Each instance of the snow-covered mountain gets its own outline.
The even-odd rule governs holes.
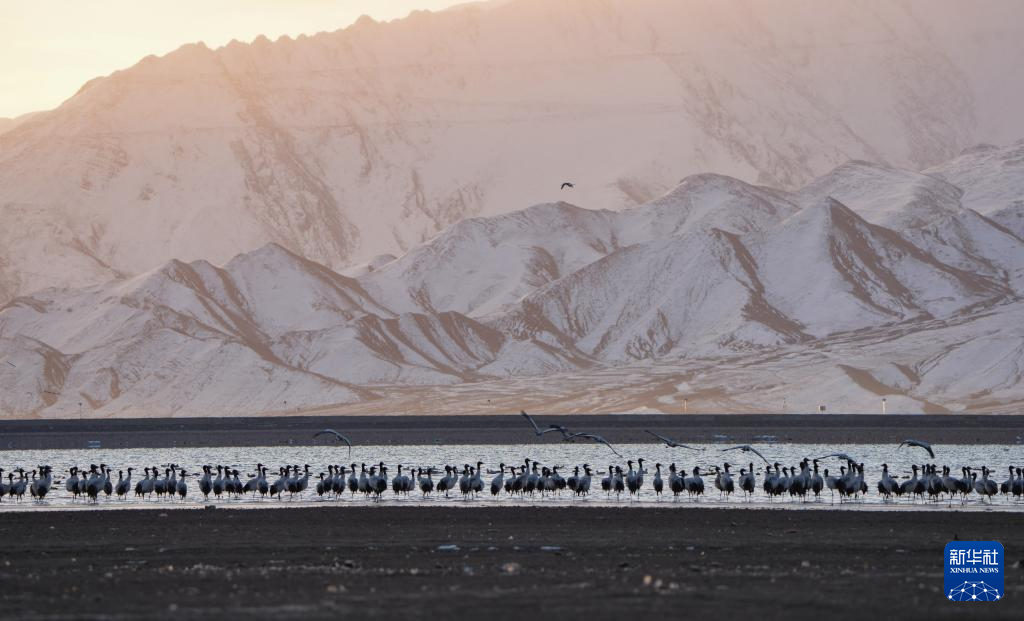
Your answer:
[[[165,415],[183,411],[210,414],[292,409],[358,401],[374,394],[352,384],[413,383],[448,384],[472,379],[501,353],[507,339],[500,333],[456,312],[393,314],[368,295],[360,283],[273,245],[237,257],[220,269],[204,261],[185,263],[175,260],[138,277],[77,290],[48,289],[14,300],[0,312],[0,337],[13,386],[6,393],[4,409],[65,411],[83,400],[91,410],[110,413],[128,411]],[[516,344],[514,350],[539,361],[558,356]]]
[[[0,408],[7,415],[65,416],[257,414],[327,409],[368,412],[475,411],[515,407],[514,400],[575,411],[678,410],[681,398],[704,410],[810,410],[827,400],[832,410],[875,411],[882,396],[894,411],[1011,411],[1024,401],[1024,239],[964,202],[989,178],[1006,175],[1008,155],[967,163],[974,150],[925,173],[859,161],[845,163],[794,192],[757,186],[724,175],[691,175],[661,197],[627,210],[589,210],[566,203],[542,204],[512,213],[466,219],[399,257],[381,256],[342,274],[273,243],[235,257],[219,268],[204,260],[168,262],[143,274],[80,288],[50,288],[16,298],[0,310]],[[970,169],[961,188],[948,171]],[[998,211],[1011,196],[1005,193],[991,208]]]
[[[966,150],[957,158],[926,171],[930,175],[947,181],[963,189],[964,194],[961,200],[964,205],[984,215],[1013,232],[1019,237],[1024,237],[1024,140],[1020,140],[1009,147],[1001,148],[990,145],[980,145]]]
[[[1024,22],[1018,2],[993,0],[964,11],[962,2],[924,0],[830,3],[772,0],[756,2],[689,0],[517,0],[481,4],[384,23],[363,19],[345,30],[272,42],[262,38],[213,50],[196,43],[88,83],[57,109],[0,125],[0,303],[40,288],[89,285],[143,274],[173,260],[223,262],[272,242],[339,272],[385,253],[400,255],[463,219],[507,213],[528,205],[568,200],[591,209],[619,210],[662,196],[683,176],[710,171],[790,191],[852,158],[917,170],[948,160],[969,145],[1024,135],[1024,85],[1013,77],[1024,51]],[[451,301],[458,310],[498,311],[533,285],[595,256],[582,236],[563,256],[516,253],[517,278],[488,307],[469,297]],[[974,152],[935,174],[965,189],[969,206],[1020,236],[1021,208],[1012,196],[989,211],[1003,183],[962,182],[986,155]],[[400,307],[410,311],[437,300],[415,300]],[[566,179],[577,183],[573,191],[558,189]]]
[[[1012,212],[1014,179],[1000,163],[973,167],[974,177],[949,175],[958,185],[945,181],[941,169],[964,166],[964,155],[926,175],[862,162],[851,162],[808,185],[800,192],[803,202],[832,197],[851,207],[872,223],[889,227],[951,267],[999,281],[1019,294],[1024,294],[1024,259],[1020,254],[1020,240],[1024,232],[1005,216]],[[1001,199],[990,198],[991,205],[977,199],[979,188],[986,185],[997,186],[1003,194]],[[1021,176],[1016,197],[1024,197],[1024,175]],[[1009,151],[1021,151],[1019,146]]]

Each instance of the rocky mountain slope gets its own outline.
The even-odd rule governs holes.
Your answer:
[[[621,211],[593,210],[553,202],[510,213],[464,220],[399,257],[380,257],[342,274],[273,243],[217,266],[206,261],[172,261],[143,274],[81,288],[49,288],[16,298],[0,309],[0,408],[7,415],[72,416],[252,414],[328,408],[386,412],[475,411],[515,407],[515,401],[576,411],[678,411],[682,400],[709,411],[808,411],[825,402],[834,410],[875,411],[884,396],[893,411],[1012,411],[1024,401],[1024,239],[972,206],[994,177],[1005,179],[1019,143],[1003,149],[975,149],[925,173],[859,161],[845,163],[794,192],[752,185],[724,175],[693,175],[658,199]],[[1005,192],[983,209],[1000,213],[1013,197]]]
[[[752,183],[792,190],[852,158],[917,170],[948,160],[970,144],[1024,135],[1024,86],[1012,77],[1024,52],[1024,25],[1017,2],[985,2],[964,15],[962,3],[929,1],[824,3],[645,0],[513,0],[377,23],[365,18],[345,30],[271,42],[263,38],[214,50],[196,43],[88,83],[57,109],[20,119],[0,134],[0,304],[47,286],[88,286],[115,278],[130,279],[174,260],[223,262],[271,242],[338,272],[384,253],[400,255],[463,219],[507,213],[528,205],[566,200],[591,209],[620,210],[662,196],[686,176],[711,170]],[[459,310],[498,311],[538,282],[594,258],[583,246],[612,243],[596,229],[566,256],[516,255],[519,277],[488,307],[473,299],[449,300]],[[979,150],[934,173],[966,191],[978,212],[1020,236],[1021,207],[970,172],[993,153]],[[565,179],[577,182],[573,191],[558,190]]]

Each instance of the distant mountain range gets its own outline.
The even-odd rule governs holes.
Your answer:
[[[565,202],[541,204],[499,216],[467,218],[398,257],[384,256],[339,272],[273,243],[239,255],[222,265],[172,260],[144,273],[84,287],[45,289],[16,298],[0,309],[0,410],[18,416],[218,415],[275,413],[322,408],[367,412],[507,411],[518,406],[574,411],[808,411],[826,403],[829,411],[877,411],[884,396],[891,411],[1018,411],[1024,401],[1024,227],[1024,145],[1023,141],[1001,148],[981,146],[923,172],[858,161],[848,162],[794,191],[773,189],[714,174],[691,175],[658,199],[618,211],[585,209]]]
[[[59,108],[0,123],[0,303],[50,285],[78,287],[141,275],[170,261],[205,259],[219,265],[271,242],[338,272],[382,254],[403,255],[465,218],[508,213],[527,205],[564,200],[590,208],[621,210],[669,193],[685,175],[709,171],[791,191],[851,159],[918,170],[947,161],[971,144],[1024,137],[1024,83],[1015,77],[1024,54],[1024,28],[1019,2],[994,0],[969,7],[950,1],[842,2],[639,0],[518,0],[480,4],[383,23],[364,18],[345,30],[272,42],[264,38],[212,50],[199,43],[89,82]],[[492,304],[504,305],[530,286],[531,270],[570,270],[621,242],[601,238],[612,245],[583,255],[547,256],[521,256],[524,281],[508,281],[504,296],[488,296]],[[1019,196],[976,185],[968,201],[1003,201],[990,219],[1020,233]],[[885,301],[872,297],[868,312],[885,314],[936,303],[890,291]],[[841,213],[824,205],[800,227],[840,226]],[[970,175],[976,158],[935,174],[953,183]],[[708,243],[726,253],[735,246],[726,235]],[[537,298],[536,312],[547,314],[554,298]],[[452,298],[463,311],[478,303]],[[575,190],[558,190],[566,180],[576,183]],[[981,265],[971,251],[960,258]]]

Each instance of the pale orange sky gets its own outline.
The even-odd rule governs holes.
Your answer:
[[[202,41],[213,48],[233,40],[250,41],[261,33],[271,38],[336,30],[351,24],[363,13],[382,21],[402,17],[416,9],[438,10],[461,2],[458,0],[37,0],[29,2],[12,1],[0,3],[0,117],[11,117],[29,112],[53,108],[75,93],[85,81],[130,66],[148,54],[162,55],[188,42]]]

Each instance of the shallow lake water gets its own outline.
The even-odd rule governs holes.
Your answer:
[[[326,472],[327,465],[374,464],[384,461],[390,478],[401,463],[404,469],[433,467],[435,485],[447,464],[460,466],[483,461],[485,491],[477,498],[465,499],[457,490],[447,498],[437,492],[426,498],[417,491],[401,497],[392,493],[390,486],[379,502],[387,504],[450,504],[460,506],[518,506],[541,505],[616,506],[674,506],[883,509],[934,507],[938,509],[1024,510],[1024,505],[999,494],[990,505],[972,492],[966,502],[897,500],[885,502],[875,488],[885,462],[893,476],[903,480],[910,477],[912,464],[949,465],[958,479],[962,465],[973,468],[981,476],[981,466],[988,466],[997,484],[1006,480],[1009,465],[1024,467],[1024,445],[933,446],[937,456],[932,460],[923,449],[874,444],[835,446],[804,444],[770,443],[754,445],[769,461],[795,467],[802,458],[815,458],[842,451],[864,464],[868,495],[858,500],[840,504],[826,488],[819,499],[804,502],[786,497],[769,500],[761,490],[765,463],[753,453],[722,451],[730,445],[697,444],[698,451],[648,444],[615,445],[622,458],[600,444],[567,443],[563,444],[492,445],[355,446],[350,452],[344,445],[143,449],[94,449],[47,451],[0,451],[0,466],[6,483],[8,473],[21,466],[28,471],[43,463],[54,467],[54,485],[44,501],[36,502],[26,493],[22,503],[6,496],[0,504],[0,511],[80,508],[87,511],[108,508],[195,508],[210,504],[225,507],[254,508],[376,502],[358,494],[320,499],[315,490],[318,472]],[[139,480],[143,468],[157,466],[162,471],[171,462],[189,471],[187,499],[136,498],[133,491],[126,500],[101,496],[97,504],[74,498],[63,486],[70,466],[85,467],[102,462],[112,468],[112,480],[116,485],[118,471],[133,467],[137,470],[133,483]],[[204,464],[229,466],[238,470],[243,483],[254,472],[257,461],[269,466],[268,481],[277,480],[277,468],[287,464],[310,465],[312,474],[307,491],[293,499],[286,493],[283,500],[242,497],[203,500],[196,475]],[[554,495],[508,496],[503,492],[493,498],[488,490],[500,463],[521,465],[526,457],[548,467],[557,466],[563,478],[572,475],[573,467],[587,463],[594,469],[590,495],[576,498],[568,489]],[[639,497],[608,495],[601,490],[601,481],[610,465],[621,465],[625,472],[627,459],[644,458],[647,474]],[[739,469],[753,462],[757,476],[756,491],[752,499],[743,499],[741,492],[724,499],[714,487],[714,465],[729,464],[738,489]],[[704,478],[705,495],[693,501],[684,494],[677,499],[667,490],[668,464],[689,472],[698,465]],[[662,463],[667,492],[659,498],[651,487],[656,463]],[[846,462],[833,457],[820,460],[820,467],[835,475]]]

